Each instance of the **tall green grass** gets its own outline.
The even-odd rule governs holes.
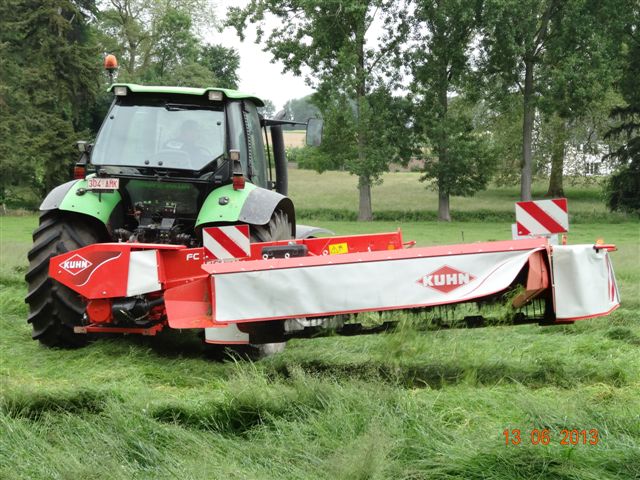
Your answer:
[[[357,177],[344,172],[329,171],[321,174],[308,170],[291,169],[289,173],[289,194],[294,201],[298,212],[325,220],[353,220],[358,209]],[[420,172],[385,173],[382,184],[371,187],[374,216],[379,220],[393,220],[418,221],[435,219],[438,202],[437,192],[427,183],[419,182]],[[519,186],[499,187],[493,186],[470,197],[451,197],[452,219],[460,221],[472,220],[481,221],[486,220],[512,221],[514,214],[514,202],[519,201]],[[628,220],[634,217],[607,212],[599,180],[587,181],[580,179],[574,184],[568,180],[565,190],[572,222],[599,222],[610,223]],[[546,181],[535,181],[533,187],[533,199],[545,198],[547,185]]]
[[[1,217],[0,276],[0,478],[21,479],[305,478],[386,479],[627,479],[640,478],[640,261],[637,223],[575,225],[568,236],[573,243],[591,241],[600,237],[621,247],[612,256],[622,291],[623,307],[609,317],[558,327],[521,326],[423,332],[408,321],[396,333],[361,337],[335,337],[290,341],[285,352],[256,363],[232,360],[221,362],[209,360],[195,334],[171,332],[156,338],[117,338],[100,340],[81,350],[44,349],[30,339],[22,280],[35,217]],[[370,224],[331,221],[320,223],[340,234],[403,229],[405,238],[427,245],[509,238],[509,222],[473,222],[442,224],[435,222],[377,222]],[[560,445],[561,429],[599,429],[599,445]],[[548,446],[530,444],[530,430],[549,428],[552,441]],[[504,429],[523,431],[523,444],[505,446]]]

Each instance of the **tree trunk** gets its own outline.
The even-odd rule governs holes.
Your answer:
[[[444,171],[449,166],[448,145],[448,137],[449,135],[447,123],[448,109],[448,73],[447,64],[442,64],[441,78],[438,97],[440,105],[440,114],[441,130],[438,136],[438,145],[437,145],[439,169],[441,173],[438,176],[438,221],[451,222],[450,211],[450,201],[449,190],[450,186],[445,184]]]
[[[365,64],[364,58],[365,58],[364,46],[365,42],[364,33],[364,26],[362,25],[362,29],[355,33],[358,44],[358,60],[356,68],[357,84],[356,94],[357,134],[358,169],[362,172],[366,170],[367,157],[366,156],[366,126],[363,121],[362,116],[362,110],[366,97],[366,80],[364,68]],[[360,173],[358,182],[359,196],[359,206],[358,221],[370,221],[373,219],[372,215],[371,192],[371,180],[369,175],[365,173]]]
[[[370,178],[367,174],[360,173],[358,178],[359,204],[358,221],[372,221],[371,184]],[[364,132],[363,131],[364,126],[361,121],[360,116],[362,97],[359,96],[357,104],[358,126],[357,150],[359,167],[360,172],[362,172],[367,160],[365,148],[366,148]]]
[[[358,221],[370,221],[373,219],[372,215],[371,192],[371,183],[369,178],[365,176],[360,176],[358,181],[359,199],[359,206]]]
[[[450,212],[450,198],[448,193],[444,189],[439,186],[438,197],[438,221],[444,221],[449,222],[451,221]]]
[[[554,123],[554,133],[551,160],[551,168],[548,191],[545,196],[555,198],[564,197],[563,182],[563,174],[565,147],[567,132],[567,126],[565,120],[560,119]]]
[[[128,73],[131,79],[134,76],[137,50],[136,44],[131,39],[129,42],[129,52]]]
[[[523,103],[523,142],[522,159],[521,182],[521,193],[520,197],[522,201],[528,201],[532,199],[532,141],[535,113],[535,109],[533,101],[534,89],[534,64],[533,59],[527,58],[525,61],[525,73]]]
[[[128,71],[131,79],[134,75],[135,67],[136,56],[135,58],[135,51],[131,51],[130,55]]]

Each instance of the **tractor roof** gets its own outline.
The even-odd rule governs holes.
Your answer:
[[[259,97],[234,90],[229,89],[210,87],[200,88],[169,86],[152,86],[124,83],[114,83],[108,89],[108,91],[112,91],[115,86],[124,86],[134,93],[160,93],[173,94],[192,95],[203,96],[209,91],[220,91],[227,97],[233,99],[246,99],[253,100],[257,106],[264,106],[264,102]]]

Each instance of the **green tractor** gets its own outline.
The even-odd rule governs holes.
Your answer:
[[[28,285],[29,322],[33,329],[33,338],[48,346],[74,347],[85,344],[89,336],[76,333],[73,328],[82,325],[86,306],[81,296],[48,277],[49,259],[53,256],[92,244],[106,242],[137,242],[201,246],[203,227],[242,224],[250,225],[251,241],[259,242],[309,237],[319,230],[296,224],[294,204],[287,196],[287,170],[282,125],[294,122],[263,119],[257,110],[264,104],[259,98],[228,89],[145,86],[133,84],[113,84],[108,90],[114,94],[114,100],[93,144],[77,142],[81,155],[74,171],[74,179],[53,189],[42,202],[39,227],[33,233],[34,244],[28,255],[30,264],[26,278]],[[308,145],[319,145],[322,133],[322,120],[310,119],[306,124]],[[252,338],[259,338],[261,332],[251,332]]]

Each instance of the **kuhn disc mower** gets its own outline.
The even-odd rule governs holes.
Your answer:
[[[42,202],[40,225],[34,232],[34,246],[29,253],[28,296],[33,337],[48,346],[81,346],[93,335],[108,333],[154,335],[164,328],[202,330],[207,343],[219,345],[283,345],[288,338],[317,335],[325,327],[346,335],[386,330],[392,322],[362,322],[363,313],[402,310],[433,312],[448,306],[508,302],[517,312],[512,319],[514,323],[558,324],[609,313],[620,303],[607,245],[551,246],[544,236],[510,241],[418,248],[403,240],[400,232],[340,237],[311,238],[321,230],[296,224],[294,205],[287,196],[287,174],[282,131],[283,120],[264,120],[257,112],[262,100],[236,91],[213,88],[202,89],[114,84],[109,89],[116,96],[94,144],[79,142],[82,157],[75,170],[76,179],[54,189]],[[323,123],[311,118],[307,124],[307,144],[318,145]],[[464,315],[463,324],[476,327],[484,323],[483,315]]]
[[[521,310],[513,317],[513,323],[562,324],[610,313],[619,305],[618,291],[608,253],[612,246],[604,245],[551,246],[546,238],[415,248],[403,242],[401,232],[377,234],[251,243],[243,258],[217,257],[225,243],[230,250],[241,243],[246,234],[236,226],[204,228],[205,247],[189,248],[179,245],[136,243],[106,243],[90,245],[52,258],[48,272],[53,280],[76,292],[86,305],[81,322],[74,326],[74,333],[137,333],[152,336],[164,328],[204,330],[206,343],[229,345],[283,342],[290,338],[315,335],[325,327],[343,334],[367,333],[387,329],[392,323],[384,322],[369,328],[355,321],[359,313],[401,310],[424,310],[467,303],[488,304],[508,298],[513,308]],[[462,319],[467,326],[483,326],[484,317],[473,315]]]

